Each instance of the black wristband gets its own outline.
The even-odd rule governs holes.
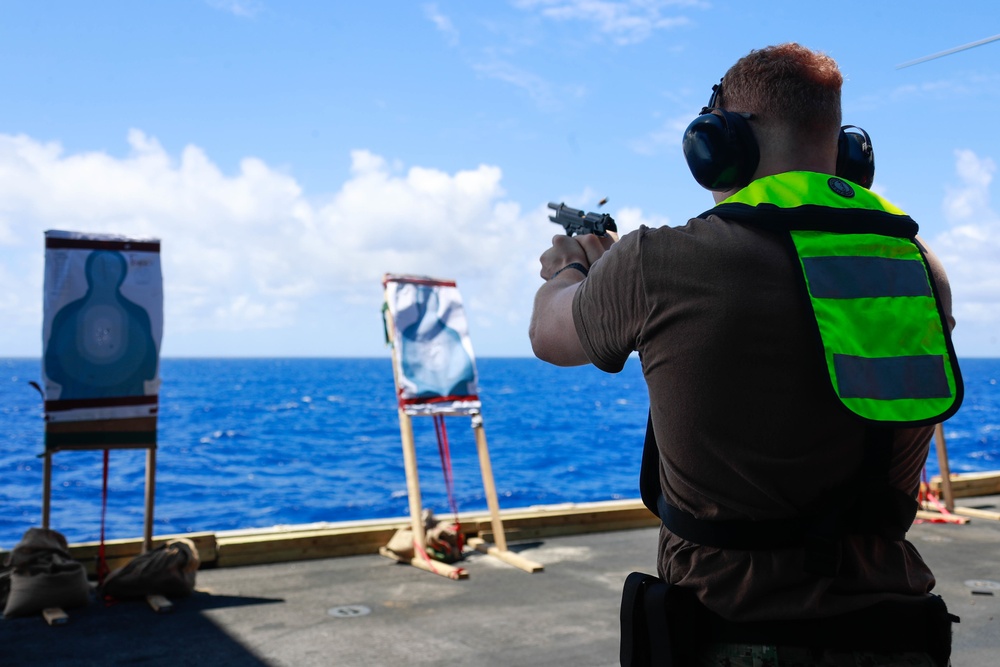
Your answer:
[[[579,271],[586,277],[589,272],[588,268],[577,262],[575,262],[567,265],[555,272],[549,279],[549,280],[553,279],[557,276],[564,271],[568,269],[575,269]]]

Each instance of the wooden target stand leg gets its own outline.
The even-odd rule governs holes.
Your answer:
[[[924,499],[918,509],[916,516],[920,520],[941,521],[946,521],[950,523],[963,524],[969,522],[968,518],[959,516],[955,510],[953,490],[951,484],[951,478],[942,422],[934,425],[933,436],[941,477],[941,488],[937,498],[932,494],[931,487],[927,485],[928,496]]]
[[[408,495],[412,534],[414,543],[414,556],[408,560],[400,557],[384,546],[379,549],[380,554],[399,562],[406,562],[412,566],[451,579],[464,579],[469,576],[464,569],[438,561],[434,561],[420,553],[426,540],[422,516],[422,505],[412,423],[412,418],[402,407],[398,410]]]
[[[941,483],[940,495],[943,502],[944,508],[936,507],[918,510],[917,517],[922,519],[937,520],[943,515],[948,515],[948,523],[965,524],[973,518],[1000,521],[1000,512],[971,507],[955,506],[955,490],[952,483],[954,481],[951,476],[943,423],[937,423],[934,428],[934,438],[940,473]],[[956,475],[956,479],[962,476]]]
[[[943,423],[937,423],[934,428],[934,433],[935,447],[938,460],[942,483],[941,489],[946,509],[950,512],[955,512],[953,490],[952,492],[951,481],[950,468],[944,434]]]
[[[1000,521],[1000,512],[971,507],[955,506],[954,500],[955,498],[952,483],[945,440],[943,423],[935,424],[934,436],[941,477],[941,491],[946,509],[956,515],[966,518],[979,518]]]
[[[490,514],[492,530],[496,544],[491,544],[478,537],[470,538],[467,543],[476,550],[530,573],[542,571],[543,566],[508,550],[503,526],[499,511],[499,504],[481,414],[476,410],[471,416],[486,498]],[[415,547],[424,544],[426,540],[422,516],[422,506],[411,416],[400,408],[399,416],[409,503],[411,526]],[[452,579],[464,579],[468,577],[466,570],[442,562],[430,560],[417,553],[407,563],[416,567]],[[398,561],[403,560],[384,547],[379,549],[382,555]]]
[[[151,445],[133,446],[82,446],[62,447],[55,449],[47,449],[43,455],[43,486],[42,527],[46,529],[50,528],[52,460],[52,455],[58,451],[79,451],[127,449],[141,448],[147,451],[145,500],[144,498],[145,511],[142,553],[152,549],[153,520],[154,509],[155,487],[156,443]]]
[[[496,545],[491,545],[480,538],[471,538],[468,544],[478,551],[495,557],[513,566],[530,573],[538,572],[543,570],[543,566],[508,550],[503,526],[499,513],[499,505],[486,439],[482,415],[475,411],[472,415],[472,422],[485,492],[491,519],[491,524]]]
[[[76,422],[48,423],[46,427],[46,447],[43,455],[43,483],[42,528],[50,529],[52,474],[52,455],[60,451],[97,451],[123,449],[147,449],[146,461],[143,541],[141,553],[152,550],[154,505],[155,493],[156,443],[155,437],[156,423],[155,417],[135,420],[130,423],[126,420],[95,423],[91,422]],[[65,442],[50,447],[48,441],[67,437],[82,436],[82,440],[89,440],[97,433],[115,434],[137,426],[140,433],[152,431],[154,435],[152,441],[132,443],[110,442]],[[58,607],[43,609],[43,616],[49,625],[61,625],[68,621],[68,615]],[[148,595],[145,600],[153,610],[161,613],[172,610],[172,603],[162,595]]]
[[[155,494],[156,448],[155,445],[147,449],[147,454],[145,482],[144,511],[144,535],[142,553],[152,550],[153,521]]]

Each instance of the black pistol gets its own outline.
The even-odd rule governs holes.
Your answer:
[[[586,213],[581,210],[571,208],[562,203],[558,204],[549,203],[548,207],[556,211],[555,216],[549,215],[550,221],[562,225],[569,236],[578,235],[594,234],[598,236],[604,236],[609,232],[618,232],[617,227],[613,218],[608,214],[601,214],[593,212]]]

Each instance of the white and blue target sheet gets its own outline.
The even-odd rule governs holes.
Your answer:
[[[468,413],[481,407],[478,394],[475,360],[461,296],[454,281],[423,277],[387,274],[383,280],[391,326],[390,338],[395,349],[394,360],[399,403],[407,412],[415,414]]]
[[[50,421],[76,421],[148,417],[156,414],[160,384],[159,353],[163,327],[163,295],[159,239],[136,240],[114,235],[46,231],[42,375],[44,383],[46,419]]]

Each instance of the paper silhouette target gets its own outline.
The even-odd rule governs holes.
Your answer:
[[[423,277],[388,274],[384,279],[387,305],[393,327],[391,338],[396,348],[396,370],[400,403],[412,411],[455,412],[479,408],[476,367],[462,301],[454,281]]]
[[[159,385],[158,362],[162,328],[162,284],[159,255],[159,242],[155,240],[134,240],[108,235],[93,235],[46,231],[46,255],[43,377],[45,381],[46,409],[49,418],[72,420],[133,417],[154,414]]]

